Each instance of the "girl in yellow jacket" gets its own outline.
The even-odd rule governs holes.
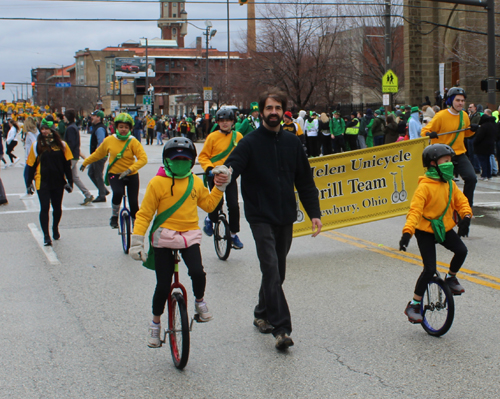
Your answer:
[[[454,253],[445,281],[454,295],[461,295],[465,291],[456,278],[456,274],[463,264],[467,255],[467,248],[460,238],[468,235],[472,212],[467,199],[457,186],[453,180],[454,176],[452,158],[455,154],[454,150],[449,146],[444,144],[435,144],[427,147],[423,153],[423,165],[428,168],[425,176],[419,177],[419,183],[412,200],[400,243],[400,250],[405,251],[413,234],[416,236],[423,263],[424,269],[416,283],[413,300],[408,303],[405,313],[411,323],[420,323],[424,320],[420,311],[422,298],[430,281],[436,272],[436,241]],[[458,223],[458,235],[453,229],[456,224],[453,217],[455,210],[462,220]],[[439,218],[443,221],[435,223]]]
[[[139,179],[138,170],[144,166],[147,162],[147,156],[142,145],[131,133],[134,123],[132,118],[129,114],[121,113],[116,116],[115,121],[116,133],[110,136],[106,137],[97,150],[84,160],[83,164],[80,170],[84,171],[86,166],[109,155],[109,162],[105,177],[105,183],[111,186],[113,192],[112,203],[112,214],[109,225],[113,228],[118,228],[118,217],[120,206],[126,186],[130,208],[131,216],[134,220],[139,207],[138,205],[139,187]]]
[[[161,328],[160,322],[170,290],[175,263],[174,250],[179,250],[188,269],[192,282],[193,291],[195,298],[195,312],[201,321],[209,321],[212,317],[204,300],[206,277],[202,263],[200,248],[202,234],[198,225],[198,207],[207,212],[213,211],[221,200],[223,193],[230,181],[229,170],[224,166],[218,166],[214,171],[216,187],[211,192],[203,185],[203,181],[191,172],[197,154],[193,144],[188,138],[178,137],[169,140],[164,146],[163,155],[164,167],[160,168],[157,174],[149,183],[135,222],[129,253],[133,259],[144,262],[144,266],[155,269],[157,282],[152,303],[153,319],[149,327],[148,338],[148,346],[155,348],[161,346],[160,334]],[[144,237],[155,214],[156,215],[150,235],[149,246],[149,254],[144,251]]]

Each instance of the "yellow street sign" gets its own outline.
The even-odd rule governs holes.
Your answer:
[[[398,78],[396,74],[391,70],[388,70],[384,75],[382,79],[382,93],[397,93],[398,91]]]

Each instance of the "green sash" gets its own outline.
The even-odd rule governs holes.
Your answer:
[[[458,130],[461,130],[463,125],[463,111],[460,111],[460,115],[459,124]],[[460,133],[461,132],[457,132],[454,138],[450,144],[448,145],[451,147],[452,147],[458,137]]]
[[[124,152],[128,146],[131,140],[131,137],[133,136],[130,136],[121,151],[111,163],[108,163],[108,166],[106,170],[104,184],[105,182],[105,185],[109,186],[109,184],[108,173],[110,169],[116,162],[118,160],[122,158]]]
[[[451,202],[452,196],[452,192],[453,188],[451,180],[449,182],[449,200],[447,205],[442,215],[437,219],[429,219],[424,216],[423,217],[431,223],[432,230],[433,230],[436,241],[440,244],[444,242],[445,238],[446,230],[443,222],[443,218],[447,211]]]
[[[152,244],[152,237],[155,231],[170,217],[180,208],[192,191],[194,183],[194,179],[192,173],[189,177],[188,187],[183,195],[173,206],[167,209],[160,214],[155,217],[149,236],[149,245],[148,258],[146,262],[143,262],[143,266],[151,270],[155,270],[154,251]]]

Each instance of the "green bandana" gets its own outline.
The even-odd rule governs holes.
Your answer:
[[[53,121],[48,121],[45,119],[43,119],[41,123],[41,127],[46,127],[50,129],[50,127],[51,129],[54,123]]]
[[[124,141],[128,139],[131,134],[130,130],[126,135],[121,135],[118,131],[115,133],[116,135],[119,139]]]
[[[168,177],[180,179],[187,177],[191,174],[192,160],[183,160],[181,159],[177,160],[173,160],[166,158],[164,162],[164,170]]]
[[[452,162],[446,162],[440,165],[439,164],[439,168],[443,177],[445,181],[450,181],[454,176],[454,166]],[[441,179],[441,177],[438,173],[436,167],[432,166],[433,167],[429,167],[429,168],[425,174],[427,177],[439,180]]]

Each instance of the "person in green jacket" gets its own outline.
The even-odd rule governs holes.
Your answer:
[[[345,126],[345,122],[343,118],[341,118],[339,111],[333,111],[333,118],[330,119],[330,123],[329,125],[331,134],[333,135],[333,147],[334,153],[339,153],[345,151],[345,143],[344,138]]]
[[[259,106],[257,102],[253,102],[249,105],[251,106],[251,111],[250,109],[251,114],[245,119],[242,122],[239,126],[239,132],[244,136],[249,133],[255,130],[260,126],[259,113]]]
[[[371,128],[374,142],[375,147],[376,146],[385,144],[384,143],[385,138],[384,136],[385,124],[385,120],[379,109],[378,109],[374,111],[375,116],[374,121],[374,122]]]

